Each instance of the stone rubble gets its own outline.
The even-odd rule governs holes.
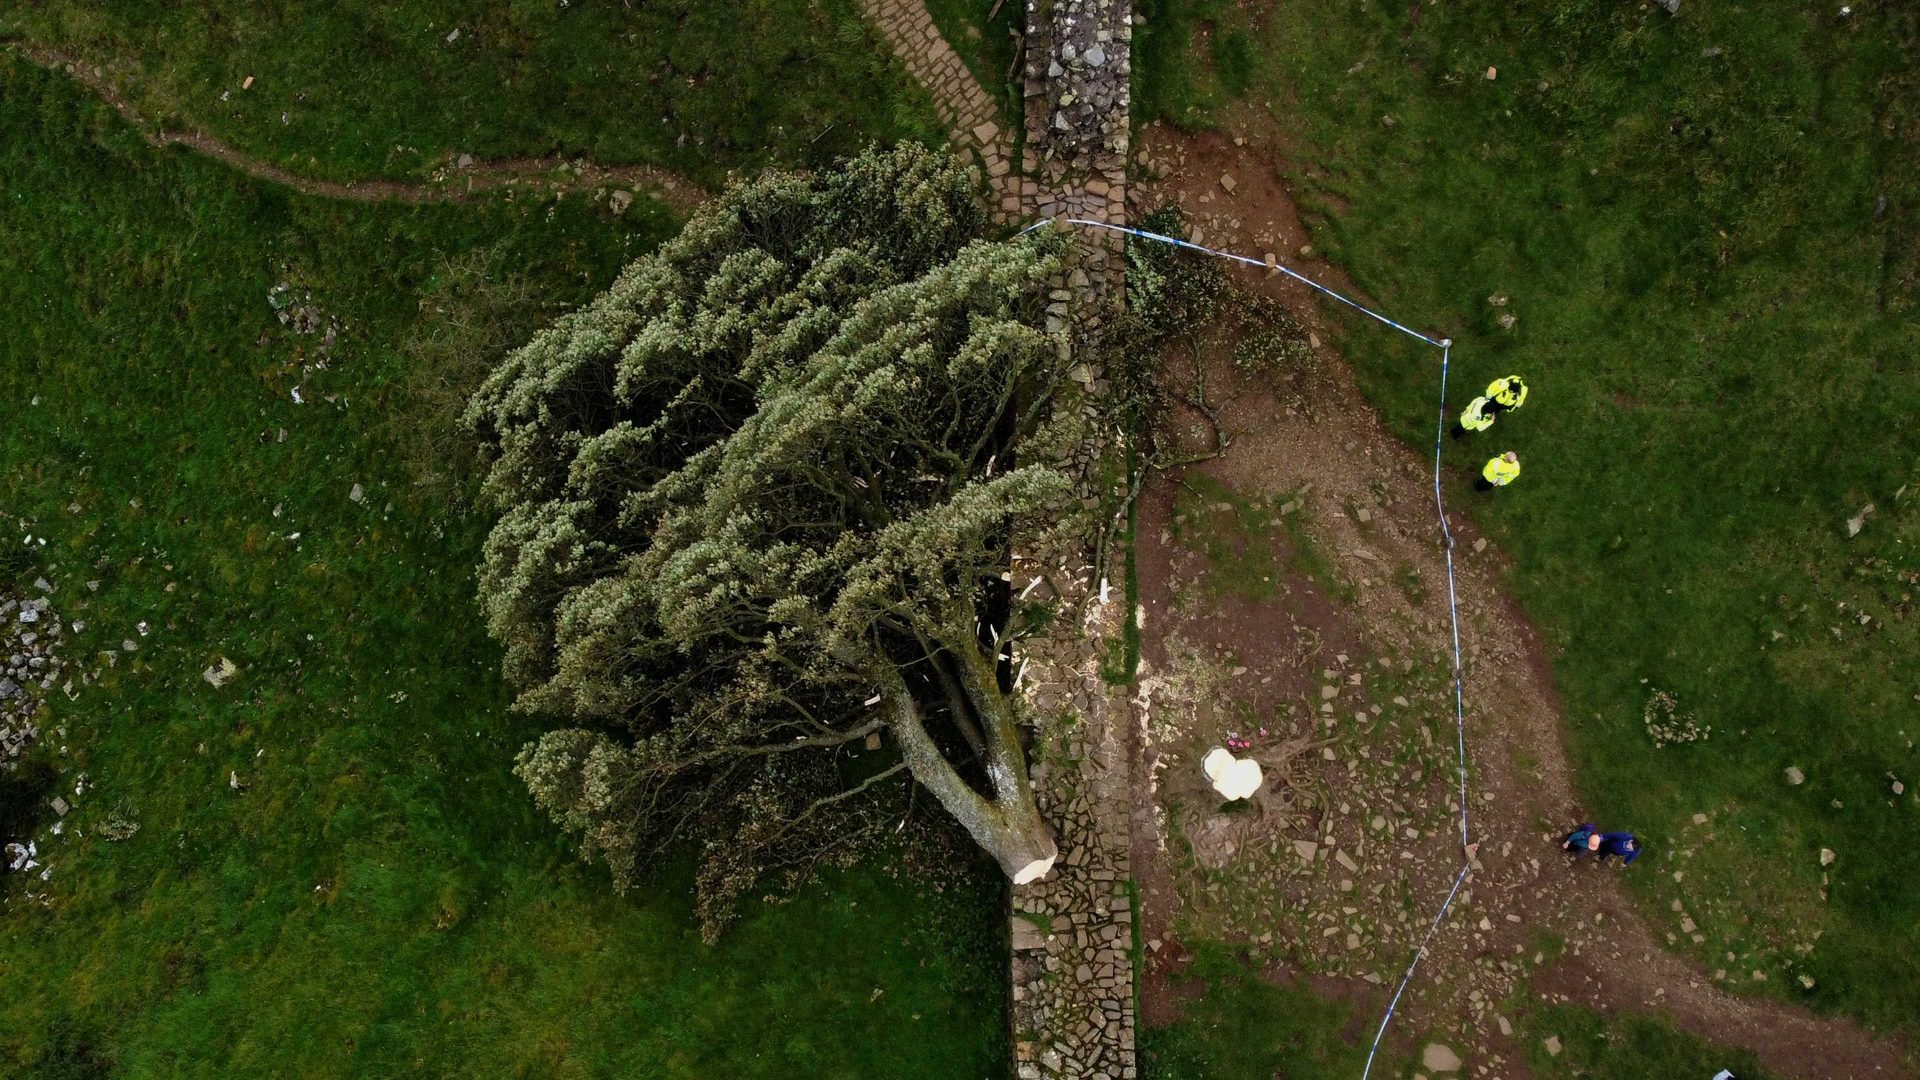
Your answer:
[[[63,641],[63,625],[48,595],[35,597],[11,597],[0,601],[0,770],[11,771],[39,733],[39,710],[45,692],[55,687],[64,667],[58,651]],[[43,579],[35,584],[49,594],[53,589]]]

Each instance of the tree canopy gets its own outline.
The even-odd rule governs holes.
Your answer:
[[[517,349],[477,392],[465,414],[486,467],[482,499],[500,514],[484,549],[479,596],[521,709],[565,720],[521,752],[516,769],[543,807],[626,887],[681,841],[699,845],[702,915],[717,926],[737,897],[769,870],[809,866],[862,832],[859,804],[912,774],[1015,879],[1044,874],[1056,849],[1033,804],[992,614],[1014,521],[1058,507],[1069,485],[1038,448],[1061,435],[1052,418],[1066,363],[1063,341],[1045,329],[1048,282],[1062,267],[1058,242],[1040,236],[993,243],[968,175],[940,154],[910,147],[869,153],[822,175],[771,174],[736,186],[691,219],[678,237],[629,266],[607,292]],[[899,759],[846,753],[885,733]]]

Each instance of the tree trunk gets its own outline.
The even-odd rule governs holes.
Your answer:
[[[923,714],[902,680],[895,674],[886,692],[891,727],[914,778],[925,787],[998,863],[1016,885],[1043,878],[1051,869],[1058,853],[1050,832],[1038,813],[1012,717],[987,670],[988,682],[980,687],[978,676],[987,663],[970,644],[953,651],[966,693],[973,704],[986,745],[985,763],[992,791],[991,798],[976,791],[958,773],[926,730]],[[992,696],[983,700],[981,688]]]

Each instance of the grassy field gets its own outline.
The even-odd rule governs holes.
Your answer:
[[[657,163],[716,186],[728,169],[830,161],[875,139],[944,138],[926,95],[894,60],[852,0],[750,0],[721,4],[674,0],[641,3],[478,3],[462,0],[306,4],[287,2],[25,0],[0,13],[0,37],[16,35],[126,74],[133,101],[156,121],[191,124],[295,172],[336,180],[418,176],[465,153],[480,158],[584,154],[604,163]]]
[[[1360,1074],[1378,1017],[1339,1000],[1328,1000],[1300,981],[1279,982],[1263,977],[1229,947],[1203,941],[1194,947],[1196,959],[1187,975],[1201,990],[1175,1024],[1141,1033],[1141,1073],[1146,1080],[1350,1080]],[[1639,1014],[1604,1017],[1581,1007],[1542,1005],[1523,996],[1501,1011],[1513,1019],[1534,1075],[1599,1080],[1638,1080],[1709,1077],[1725,1067],[1744,1080],[1772,1080],[1749,1054],[1714,1046],[1677,1031],[1661,1019]],[[1375,1076],[1397,1077],[1419,1072],[1416,1053],[1404,1060],[1385,1047],[1373,1065]],[[1425,1046],[1416,1033],[1402,1031],[1396,1034],[1416,1047]],[[1557,1041],[1558,1053],[1547,1048],[1549,1038]]]
[[[0,1075],[41,1077],[712,1076],[880,1077],[911,1059],[918,1075],[972,1078],[1005,1074],[1003,899],[993,872],[916,876],[869,867],[837,874],[779,906],[757,906],[717,947],[699,943],[685,873],[668,867],[659,886],[625,898],[576,860],[507,769],[535,723],[508,713],[496,655],[474,616],[471,588],[483,525],[415,488],[405,431],[421,422],[403,343],[453,260],[479,250],[555,302],[580,302],[675,224],[643,201],[618,218],[586,199],[501,201],[462,207],[364,207],[294,198],[186,154],[156,152],[64,79],[0,59],[0,303],[12,316],[0,323],[0,497],[10,578],[48,577],[62,618],[86,622],[67,647],[78,700],[55,693],[41,752],[74,805],[57,838],[42,800],[38,836],[51,879],[0,878]],[[269,296],[282,283],[281,303],[312,307],[334,335],[281,324]],[[200,674],[225,656],[240,670],[219,689]],[[101,835],[113,817],[140,827],[118,843]]]
[[[1195,948],[1196,959],[1187,976],[1205,988],[1177,1023],[1169,1027],[1143,1031],[1141,1038],[1141,1071],[1146,1080],[1264,1080],[1285,1076],[1288,1080],[1348,1080],[1359,1075],[1366,1058],[1365,1045],[1354,1046],[1342,1029],[1367,1027],[1367,1019],[1346,1003],[1326,1000],[1304,985],[1264,980],[1224,946],[1204,942]],[[1405,1076],[1405,1064],[1386,1054],[1377,1064],[1382,1076]]]
[[[1534,387],[1528,406],[1475,445],[1518,451],[1527,471],[1515,486],[1469,507],[1515,558],[1511,582],[1552,648],[1580,785],[1595,819],[1645,836],[1650,851],[1629,876],[1650,917],[1724,983],[1919,1032],[1920,990],[1908,967],[1920,944],[1916,728],[1920,726],[1920,421],[1920,167],[1920,16],[1900,8],[1791,5],[1629,5],[1583,1],[1502,5],[1274,5],[1256,18],[1235,4],[1149,4],[1135,95],[1147,114],[1195,126],[1249,117],[1286,131],[1316,245],[1399,319],[1455,338],[1456,408],[1492,376],[1523,371]],[[1357,322],[1343,343],[1368,392],[1409,440],[1430,440],[1436,356]],[[1671,715],[1710,732],[1697,741],[1658,745],[1647,727]],[[1236,72],[1230,35],[1245,34],[1260,62]]]

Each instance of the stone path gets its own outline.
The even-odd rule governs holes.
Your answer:
[[[1010,134],[1001,128],[997,105],[942,36],[922,0],[859,0],[863,8],[912,75],[931,91],[939,116],[950,132],[954,145],[977,154],[993,196],[998,217],[1011,223],[1022,215],[1022,181],[1015,171]]]

